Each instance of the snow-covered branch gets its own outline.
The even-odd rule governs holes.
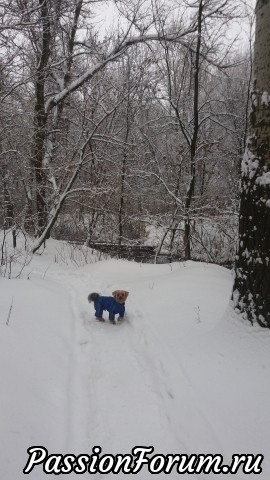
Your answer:
[[[160,34],[159,33],[153,34],[147,34],[131,37],[126,40],[121,42],[108,53],[106,57],[88,70],[78,78],[71,83],[59,93],[49,98],[46,103],[45,108],[46,114],[55,106],[64,100],[66,97],[79,88],[86,82],[92,79],[97,73],[105,68],[107,64],[116,60],[128,50],[131,46],[152,41],[158,41],[179,42],[186,46],[187,45],[182,39],[183,37],[196,30],[196,26],[192,25],[191,27],[180,33]]]

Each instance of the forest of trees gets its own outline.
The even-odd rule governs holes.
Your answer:
[[[36,238],[34,252],[51,236],[67,240],[124,244],[153,244],[158,255],[161,251],[187,259],[204,260],[226,265],[233,265],[237,244],[241,164],[247,141],[249,109],[248,100],[251,93],[253,5],[233,0],[195,0],[191,1],[127,0],[106,1],[92,0],[11,0],[0,2],[1,21],[0,28],[0,185],[0,229],[22,231]],[[112,8],[117,22],[101,23],[100,11]],[[243,21],[250,36],[240,42],[238,25]]]

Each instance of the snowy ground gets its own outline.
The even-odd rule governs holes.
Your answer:
[[[51,240],[42,256],[36,255],[24,269],[19,279],[0,278],[1,295],[0,300],[0,366],[1,370],[0,411],[1,433],[0,478],[4,480],[18,480],[25,478],[22,471],[28,459],[27,449],[31,446],[45,446],[50,454],[91,454],[93,446],[100,445],[103,453],[128,454],[134,446],[154,446],[155,453],[188,454],[210,453],[223,455],[225,463],[230,464],[233,454],[263,454],[262,474],[249,476],[240,471],[236,475],[192,474],[184,476],[191,478],[258,478],[268,480],[270,476],[269,434],[270,430],[269,400],[270,392],[270,332],[243,323],[228,307],[233,276],[230,271],[217,266],[191,262],[168,265],[142,265],[126,261],[108,260],[97,262],[90,258],[90,263],[83,265],[85,256],[79,259],[62,243]],[[131,291],[126,305],[127,318],[120,326],[95,321],[93,307],[86,302],[88,293],[95,290],[109,296],[116,287]],[[39,464],[28,476],[34,480],[48,478]],[[182,477],[173,470],[169,476],[164,473],[155,476],[161,479]],[[144,468],[137,476],[138,480],[145,480],[152,475]],[[92,477],[112,479],[114,474],[97,474]],[[78,476],[61,474],[61,478],[74,478]],[[89,478],[91,474],[85,473],[80,478]],[[118,478],[127,478],[123,473]]]

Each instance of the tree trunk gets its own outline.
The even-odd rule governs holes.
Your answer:
[[[6,165],[4,164],[1,168],[1,174],[3,185],[3,226],[4,230],[10,228],[14,226],[14,206],[8,185],[8,179],[9,175],[8,170]]]
[[[186,196],[184,212],[185,212],[184,231],[185,260],[191,260],[191,243],[190,239],[191,235],[191,221],[190,217],[191,205],[194,197],[196,173],[196,160],[197,144],[199,129],[199,90],[200,86],[199,84],[200,64],[201,42],[203,12],[203,3],[202,0],[199,2],[198,13],[198,27],[194,71],[194,88],[193,109],[194,125],[190,148],[190,180]]]
[[[118,246],[121,247],[123,239],[123,229],[124,209],[124,205],[125,187],[126,167],[127,155],[125,150],[124,153],[122,164],[120,182],[121,180],[120,191],[120,202],[119,206],[118,223]]]
[[[270,61],[270,0],[258,0],[256,7],[256,24],[254,58],[254,87],[251,93],[251,111],[249,125],[249,136],[245,153],[243,158],[241,174],[242,178],[239,230],[239,245],[236,260],[235,280],[233,290],[234,307],[253,323],[257,321],[261,326],[270,328]]]
[[[34,172],[36,196],[37,222],[36,234],[40,235],[44,229],[47,223],[47,206],[46,202],[47,186],[47,178],[44,167],[43,162],[44,151],[45,131],[47,116],[45,112],[45,92],[46,70],[50,55],[50,42],[51,38],[50,27],[50,22],[48,5],[46,0],[39,0],[42,25],[42,48],[38,60],[37,72],[35,90],[35,107],[34,130],[34,141],[32,163],[32,167]]]

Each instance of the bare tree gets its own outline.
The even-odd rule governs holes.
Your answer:
[[[261,326],[270,328],[270,265],[269,261],[270,243],[270,65],[268,60],[270,56],[270,0],[258,0],[256,6],[256,24],[254,58],[254,85],[251,94],[250,135],[247,141],[247,146],[242,163],[241,178],[242,182],[239,227],[239,245],[236,260],[236,273],[233,291],[234,307],[253,323],[257,321]]]
[[[233,79],[227,58],[239,63],[230,53],[231,45],[221,47],[224,32],[235,7],[233,0],[197,0],[178,7],[179,15],[174,20],[169,8],[174,2],[137,0],[116,2],[119,13],[126,18],[117,31],[100,38],[94,25],[96,0],[35,0],[27,1],[3,1],[4,22],[0,28],[5,66],[3,77],[5,81],[1,92],[4,139],[1,153],[6,162],[0,179],[5,199],[5,211],[14,204],[13,217],[25,220],[29,231],[37,236],[35,251],[50,234],[71,233],[69,218],[90,238],[105,236],[107,240],[121,242],[125,239],[145,238],[141,225],[155,223],[167,231],[163,238],[171,252],[176,248],[190,258],[195,241],[203,244],[203,239],[195,232],[194,223],[217,211],[231,191],[225,176],[238,180],[234,172],[238,156],[233,154],[232,169],[229,164],[228,153],[242,148],[242,109],[240,116],[238,106],[244,89],[237,79]],[[225,87],[235,92],[235,98],[225,99]],[[220,73],[223,68],[227,71],[227,79]],[[207,259],[215,258],[209,249]]]
[[[54,147],[55,135],[64,104],[68,98],[102,71],[107,65],[121,57],[128,49],[134,45],[148,41],[158,41],[166,37],[167,41],[182,41],[186,34],[192,31],[197,27],[193,21],[186,27],[168,34],[158,32],[154,33],[149,33],[139,30],[138,34],[134,33],[138,28],[136,20],[140,12],[140,2],[136,3],[126,31],[122,36],[99,45],[87,28],[87,37],[81,40],[78,34],[80,20],[81,26],[85,26],[86,18],[95,2],[79,0],[70,4],[64,1],[57,4],[52,3],[48,0],[40,0],[38,9],[28,9],[22,4],[18,14],[23,14],[27,20],[26,25],[29,42],[32,46],[34,57],[32,64],[32,72],[35,88],[33,151],[31,158],[33,184],[31,200],[36,200],[32,210],[36,212],[37,220],[36,235],[40,236],[46,227],[48,220],[48,207],[47,202],[49,182],[48,175]],[[70,24],[63,26],[64,15],[70,17]],[[50,173],[51,185],[57,189],[55,180]],[[81,59],[86,58],[85,63],[81,60],[76,61],[77,57]],[[18,20],[16,24],[24,25]],[[51,86],[54,92],[50,94]]]
[[[160,61],[160,48],[155,52],[161,72],[160,79],[161,90],[159,94],[161,107],[166,113],[166,119],[162,124],[162,142],[158,144],[147,131],[147,136],[153,153],[155,170],[151,174],[158,177],[169,195],[167,213],[172,220],[166,221],[164,227],[167,233],[163,237],[163,242],[170,232],[170,251],[178,232],[183,231],[183,249],[185,258],[191,259],[191,244],[200,240],[194,228],[194,223],[200,216],[205,216],[205,212],[218,212],[218,206],[224,205],[224,199],[218,200],[219,188],[215,187],[215,204],[211,205],[213,197],[209,196],[209,186],[213,177],[217,185],[217,176],[224,167],[221,161],[221,153],[225,165],[229,165],[223,152],[228,132],[232,135],[234,131],[241,136],[242,124],[236,129],[231,120],[242,122],[241,114],[228,108],[222,94],[222,90],[226,84],[224,72],[228,72],[229,64],[237,63],[229,53],[232,47],[230,43],[224,48],[224,37],[228,20],[232,15],[232,2],[205,2],[199,1],[192,4],[198,30],[185,38],[185,44],[170,44],[164,39],[161,43],[163,48],[162,61]],[[217,167],[218,157],[220,165]]]

